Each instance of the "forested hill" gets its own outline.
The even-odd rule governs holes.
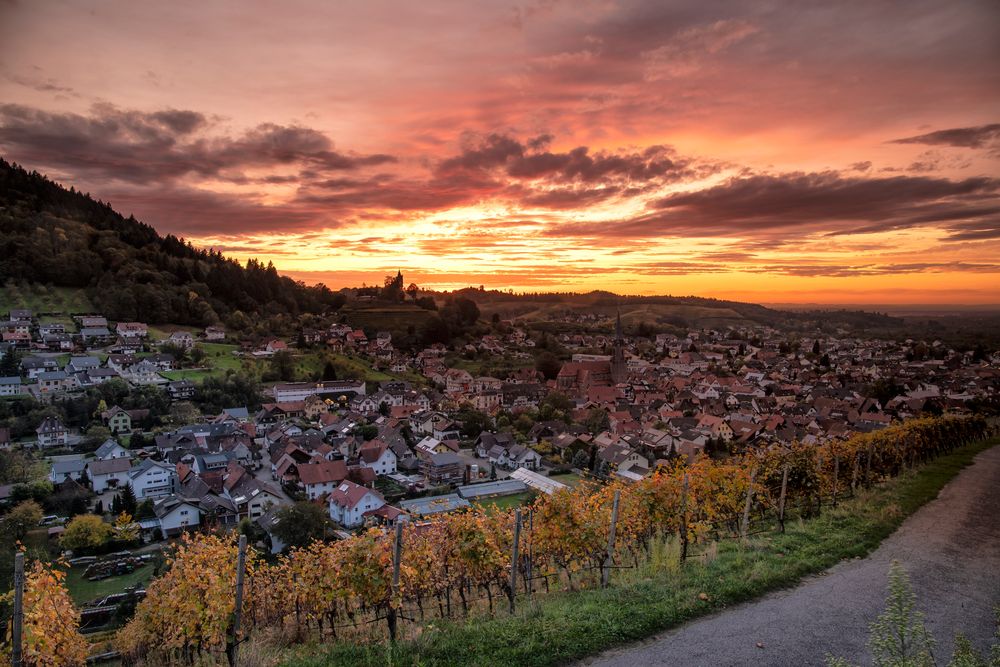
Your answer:
[[[98,311],[113,319],[206,326],[222,321],[238,310],[246,315],[318,313],[337,308],[344,299],[324,286],[309,287],[279,275],[273,266],[252,260],[245,267],[217,252],[196,249],[171,234],[162,238],[151,226],[119,214],[108,204],[62,186],[39,174],[0,160],[0,285],[12,280],[83,289]]]

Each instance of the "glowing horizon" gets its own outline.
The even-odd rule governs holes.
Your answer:
[[[703,3],[585,2],[346,4],[296,0],[277,7],[218,2],[156,6],[110,0],[97,6],[87,2],[0,4],[0,155],[93,194],[158,229],[239,259],[269,259],[285,275],[335,288],[374,284],[397,269],[421,286],[440,290],[480,285],[503,290],[693,295],[758,302],[853,304],[994,304],[1000,302],[1000,77],[1000,7],[984,2],[864,3],[784,9],[765,3],[744,3],[726,10]]]

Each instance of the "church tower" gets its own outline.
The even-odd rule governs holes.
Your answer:
[[[627,365],[625,357],[625,343],[623,335],[620,310],[617,315],[616,323],[615,336],[611,358],[611,378],[613,383],[617,384],[625,382],[627,378]]]

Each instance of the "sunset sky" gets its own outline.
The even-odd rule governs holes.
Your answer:
[[[1000,2],[987,1],[828,2],[494,1],[184,2],[0,0],[0,155],[99,197],[159,229],[240,258],[271,259],[283,274],[336,287],[375,283],[397,269],[422,286],[444,289],[473,285],[528,291],[610,290],[622,293],[695,295],[763,302],[874,303],[1000,303]]]

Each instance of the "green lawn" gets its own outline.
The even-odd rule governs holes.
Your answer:
[[[65,582],[68,590],[75,603],[79,605],[110,594],[123,592],[125,588],[140,583],[146,583],[152,579],[153,573],[153,564],[145,564],[138,568],[134,572],[120,576],[112,577],[98,581],[89,581],[83,577],[86,567],[72,567],[68,570]]]
[[[39,324],[45,324],[60,323],[64,324],[67,333],[75,333],[78,329],[76,323],[69,314],[62,314],[58,315],[52,315],[36,316]]]
[[[981,451],[1000,444],[1000,438],[968,446],[840,504],[838,508],[825,507],[822,516],[811,520],[789,522],[786,533],[766,533],[743,545],[735,539],[717,542],[712,558],[689,560],[683,568],[678,566],[676,540],[660,540],[636,569],[615,570],[611,587],[538,597],[534,602],[520,600],[517,614],[472,618],[464,622],[435,620],[422,626],[417,639],[371,645],[340,643],[306,646],[290,650],[284,664],[296,667],[344,665],[419,665],[423,667],[453,665],[516,665],[528,667],[566,664],[615,646],[642,639],[695,618],[756,597],[769,591],[797,584],[805,576],[827,569],[841,560],[868,555],[909,516],[930,499]],[[700,544],[694,551],[703,553],[705,546]]]
[[[512,495],[486,499],[479,501],[474,501],[473,504],[486,508],[494,507],[500,510],[504,510],[521,506],[528,500],[531,495],[528,491]]]
[[[577,486],[583,479],[581,475],[577,473],[564,473],[556,475],[550,475],[551,479],[571,487]]]
[[[224,374],[224,371],[216,369],[183,369],[185,370],[167,371],[161,371],[160,375],[172,381],[185,380],[189,380],[196,383],[213,376]]]
[[[240,346],[215,343],[197,343],[196,347],[201,349],[205,354],[202,364],[213,368],[220,371],[224,371],[229,370],[238,371],[243,368],[244,358],[235,356],[233,352],[238,350]]]

